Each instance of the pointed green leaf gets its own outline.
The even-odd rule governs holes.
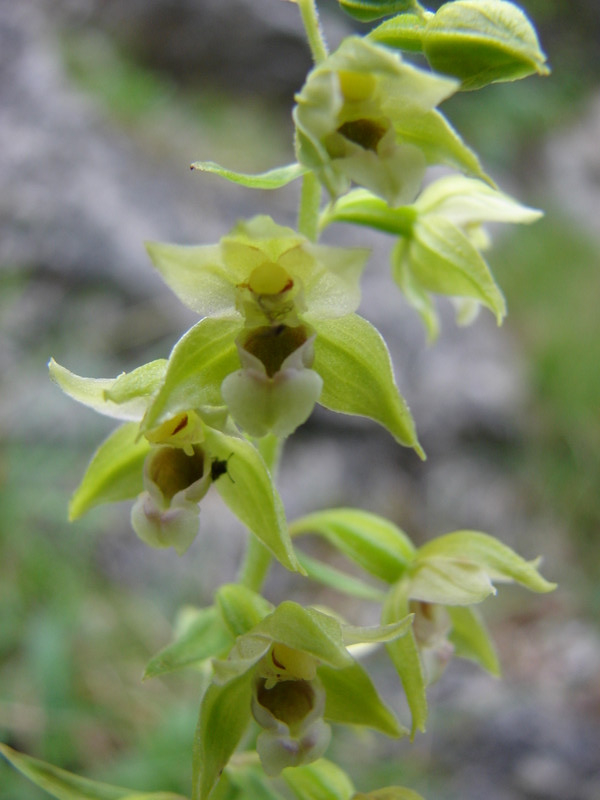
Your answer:
[[[324,384],[320,402],[326,408],[343,413],[361,415],[377,421],[386,428],[399,443],[414,448],[420,457],[424,459],[424,453],[418,442],[412,416],[395,383],[390,356],[386,344],[377,330],[359,315],[351,314],[335,320],[320,320],[313,325],[317,330],[313,368],[323,378]]]
[[[206,317],[187,332],[175,345],[170,355],[162,386],[148,410],[142,424],[143,431],[150,430],[165,420],[179,412],[197,408],[203,405],[223,405],[220,389],[221,384],[227,375],[239,368],[239,359],[235,343],[235,338],[241,329],[241,321],[224,318],[216,318]]]
[[[305,652],[313,656],[321,662],[337,669],[343,668],[352,662],[352,658],[347,651],[343,642],[341,624],[333,617],[311,608],[305,608],[292,601],[283,601],[270,616],[266,618],[254,629],[254,633],[270,637],[273,641],[281,643],[293,649]]]
[[[487,264],[478,251],[462,231],[442,216],[432,214],[419,219],[414,228],[414,237],[409,247],[408,268],[416,280],[429,291],[453,296],[474,298],[489,308],[496,316],[499,325],[506,312],[504,297],[492,276]]]
[[[455,647],[455,655],[474,661],[493,675],[499,678],[501,670],[496,651],[483,622],[476,609],[462,606],[448,606],[447,610],[452,623],[452,629],[448,637]]]
[[[421,547],[416,554],[415,563],[419,564],[432,558],[458,559],[470,562],[485,570],[492,581],[514,581],[533,591],[543,593],[551,591],[556,588],[556,584],[546,581],[538,572],[539,559],[527,562],[510,548],[493,537],[483,533],[474,531],[457,531],[434,539]]]
[[[424,17],[416,14],[404,13],[382,23],[370,32],[366,38],[376,43],[397,49],[413,52],[422,52],[423,47],[422,42],[426,21]]]
[[[187,619],[184,629],[180,631],[175,640],[152,658],[148,664],[144,673],[144,679],[154,677],[190,667],[197,666],[207,659],[224,654],[233,644],[233,638],[227,630],[214,607],[195,610],[195,614]]]
[[[127,788],[119,787],[97,782],[78,776],[35,758],[22,754],[3,744],[0,744],[0,752],[13,766],[36,785],[58,800],[186,800],[180,796],[166,792],[151,793],[137,792]]]
[[[411,739],[415,736],[417,730],[424,731],[428,714],[427,704],[425,675],[414,633],[411,629],[406,635],[387,644],[386,648],[401,680],[412,716]],[[389,624],[406,617],[409,611],[408,581],[402,580],[395,585],[390,592],[382,610],[382,624]]]
[[[298,551],[298,557],[309,578],[339,592],[370,601],[381,602],[385,596],[381,590],[359,579],[333,567],[321,561],[308,556]]]
[[[411,628],[414,616],[414,614],[408,614],[406,617],[390,624],[379,626],[357,626],[345,625],[343,629],[343,638],[346,645],[362,643],[370,643],[372,644],[392,641],[406,634]]]
[[[191,164],[191,169],[215,174],[230,181],[249,188],[266,190],[281,188],[306,173],[306,168],[296,163],[277,168],[255,175],[236,172],[223,167],[211,161],[198,161]]]
[[[224,621],[232,635],[236,637],[247,633],[259,623],[264,617],[273,612],[274,606],[259,594],[240,584],[227,584],[220,587],[215,596],[215,602]]]
[[[344,11],[356,19],[365,22],[370,21],[394,14],[411,11],[418,7],[418,3],[414,0],[339,0],[340,5]]]
[[[476,89],[494,82],[511,81],[533,74],[547,75],[549,71],[534,28],[524,12],[514,3],[503,0],[455,0],[441,6],[433,17],[428,19],[423,41],[424,52],[434,70],[460,78],[463,89]]]
[[[404,573],[414,554],[415,548],[402,530],[381,516],[357,509],[341,508],[315,512],[292,522],[290,529],[292,536],[308,533],[318,534],[368,572],[389,583],[393,583]]]
[[[51,359],[48,365],[51,379],[70,397],[104,415],[121,420],[140,420],[146,410],[150,396],[157,387],[164,370],[164,362],[160,360],[152,362],[128,374],[124,373],[116,378],[106,379],[87,378],[74,374]],[[113,397],[111,393],[119,383],[123,386],[123,381],[130,386],[126,397],[119,395]]]
[[[223,685],[212,684],[205,693],[202,701],[194,743],[192,774],[193,785],[192,800],[205,800],[218,781],[223,770],[237,746],[250,720],[253,672],[247,672]]]
[[[317,670],[326,692],[326,703],[324,716],[327,720],[343,724],[362,725],[373,729],[392,737],[399,737],[408,734],[408,730],[400,725],[393,714],[380,698],[368,674],[358,663],[354,663],[342,669],[336,669],[323,665]]]
[[[254,446],[244,439],[224,434],[207,426],[205,435],[206,449],[216,458],[227,462],[227,475],[215,483],[217,490],[230,509],[271,552],[286,568],[303,574],[303,570],[294,552],[287,526],[282,501],[274,485],[273,480],[262,458]]]
[[[130,421],[118,428],[102,443],[94,455],[79,486],[72,497],[69,506],[69,518],[72,522],[97,505],[109,502],[116,502],[134,497],[143,490],[143,466],[145,458],[151,446],[144,438],[138,440],[139,424]]]
[[[346,773],[338,766],[332,762],[322,758],[309,765],[283,769],[282,777],[299,800],[349,800],[354,795],[355,791],[352,781]]]

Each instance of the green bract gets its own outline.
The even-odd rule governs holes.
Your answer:
[[[420,7],[417,0],[339,0],[340,6],[349,14],[353,17],[362,21],[369,21],[394,14],[412,11]]]
[[[298,95],[294,116],[296,125],[298,160],[304,166],[313,170],[334,199],[344,193],[354,182],[372,191],[394,206],[411,201],[418,192],[427,163],[444,163],[482,177],[477,158],[463,143],[435,107],[456,90],[454,81],[415,68],[384,48],[354,36],[344,41],[339,49],[311,72],[304,87]]]

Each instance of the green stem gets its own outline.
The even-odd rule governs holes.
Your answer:
[[[303,179],[298,217],[298,231],[312,241],[316,241],[318,237],[319,223],[319,214],[321,195],[321,185],[313,172],[309,172],[304,175]]]
[[[328,54],[327,48],[320,25],[315,0],[297,0],[308,41],[315,64],[318,64],[324,60]]]
[[[249,535],[247,548],[238,579],[239,583],[257,592],[261,590],[267,576],[272,560],[272,556],[269,550],[253,535]],[[275,480],[279,463],[283,446],[283,441],[271,433],[256,441],[256,446]]]

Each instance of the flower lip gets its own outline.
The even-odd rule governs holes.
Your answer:
[[[266,688],[266,682],[263,678],[257,685],[256,694],[258,703],[270,712],[273,717],[293,729],[305,720],[312,711],[315,704],[315,692],[310,682],[303,680],[293,680],[277,682],[272,688]]]
[[[377,147],[379,143],[389,129],[389,123],[386,124],[386,120],[380,120],[365,118],[361,118],[344,122],[341,126],[337,128],[337,132],[341,134],[345,138],[366,150],[377,152]]]
[[[183,449],[167,446],[159,448],[152,456],[148,466],[148,479],[157,487],[164,498],[170,502],[177,493],[187,489],[203,477],[205,470],[205,458],[203,450],[198,447],[192,447],[192,455],[187,455]]]
[[[268,377],[272,378],[281,368],[286,358],[294,352],[306,342],[309,337],[306,327],[302,325],[293,327],[284,325],[261,326],[250,331],[242,345],[244,350],[257,358],[264,366]]]

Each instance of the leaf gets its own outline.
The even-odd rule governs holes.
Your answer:
[[[191,164],[191,169],[215,174],[230,181],[249,188],[266,190],[280,188],[303,175],[307,172],[306,168],[296,163],[291,164],[254,175],[236,172],[223,167],[211,161],[198,161]]]
[[[339,0],[340,6],[351,16],[361,21],[366,22],[390,15],[414,10],[419,5],[413,0]]]
[[[339,592],[370,601],[381,602],[384,596],[383,592],[359,579],[333,567],[321,561],[308,556],[298,551],[298,558],[307,575],[311,579]]]
[[[495,315],[499,325],[506,313],[504,297],[493,278],[485,261],[464,233],[442,216],[432,214],[420,218],[414,227],[414,237],[409,246],[408,263],[407,267],[418,282],[429,291],[453,296],[473,298],[486,305]]]
[[[352,781],[341,768],[329,760],[321,758],[309,765],[283,769],[282,777],[299,800],[350,800],[355,791]]]
[[[425,800],[421,795],[409,788],[398,786],[391,786],[371,791],[365,794],[359,792],[352,800]]]
[[[414,448],[419,456],[424,459],[424,453],[417,439],[414,423],[410,412],[395,383],[390,356],[385,343],[378,331],[364,319],[353,313],[335,320],[320,320],[314,325],[316,330],[314,370],[323,377],[324,385],[319,403],[329,409],[343,413],[360,415],[373,419],[385,427],[400,444]]]
[[[0,752],[11,764],[32,782],[58,800],[185,800],[181,795],[165,792],[152,793],[136,792],[130,789],[97,782],[78,776],[40,760],[20,753],[5,745],[0,743]]]
[[[414,52],[422,52],[422,40],[425,29],[425,18],[416,14],[404,13],[382,23],[367,34],[366,38],[376,43],[397,49]]]
[[[304,574],[293,548],[287,526],[283,505],[270,473],[256,448],[245,439],[224,434],[207,426],[205,430],[206,450],[219,460],[227,461],[227,475],[215,483],[217,490],[229,508],[271,552],[286,568]]]
[[[419,564],[432,558],[459,559],[469,562],[485,570],[492,581],[514,581],[533,591],[544,593],[549,592],[556,588],[556,584],[546,581],[538,572],[539,559],[527,562],[510,548],[493,537],[483,533],[474,531],[457,531],[435,538],[418,549],[415,559],[415,564]]]
[[[223,405],[220,388],[224,378],[240,366],[234,339],[242,328],[242,322],[234,319],[206,317],[189,330],[177,343],[170,354],[162,386],[148,409],[141,426],[143,431],[151,430],[163,421],[181,411],[185,411],[205,405]]]
[[[460,78],[463,89],[477,89],[490,83],[516,80],[535,73],[546,76],[549,71],[534,28],[524,12],[513,3],[502,0],[457,0],[443,4],[428,21],[423,39],[423,47],[426,57],[434,70]]]
[[[139,425],[133,422],[129,422],[116,429],[100,446],[92,458],[81,482],[72,497],[69,506],[69,519],[73,522],[92,508],[102,503],[117,502],[134,497],[143,490],[143,466],[145,458],[150,449],[150,444],[143,438],[138,440]]]
[[[116,378],[106,379],[88,378],[74,374],[51,358],[49,365],[50,378],[68,395],[79,402],[106,416],[122,420],[140,420],[146,409],[152,392],[156,389],[164,370],[164,360],[152,361],[128,374],[124,373]],[[115,387],[124,382],[130,387],[126,396],[112,396]]]
[[[188,620],[184,629],[173,642],[163,649],[150,660],[144,672],[144,679],[151,678],[198,665],[209,658],[221,655],[229,649],[233,643],[233,638],[228,632],[214,607],[195,610],[192,618]]]
[[[418,647],[415,638],[412,628],[406,635],[386,644],[386,648],[401,680],[410,710],[412,718],[411,739],[414,739],[417,730],[424,731],[428,714],[425,676]],[[402,579],[392,588],[382,609],[382,624],[389,624],[406,617],[409,611],[408,599],[408,581]]]
[[[452,629],[448,637],[455,647],[455,654],[460,657],[473,660],[493,675],[499,678],[501,670],[496,651],[487,631],[476,609],[462,606],[448,606],[447,610],[452,623]]]
[[[318,675],[326,691],[326,703],[324,716],[327,720],[343,724],[361,725],[371,728],[391,737],[399,737],[408,734],[408,730],[400,725],[393,714],[380,698],[368,674],[358,663],[354,663],[342,669],[336,669],[326,666],[319,667]]]
[[[368,572],[389,583],[393,583],[404,573],[414,554],[415,548],[402,530],[381,516],[357,509],[347,508],[340,508],[315,512],[294,521],[290,527],[291,536],[296,536],[307,533],[314,533],[323,537],[333,546]]]
[[[257,625],[264,617],[273,612],[274,606],[259,594],[240,584],[225,584],[219,588],[215,596],[215,601],[221,615],[231,634],[235,637],[245,634]]]
[[[192,800],[205,800],[218,781],[223,770],[237,746],[250,720],[253,673],[249,671],[222,685],[211,684],[203,696],[194,743],[192,774],[193,785]]]

